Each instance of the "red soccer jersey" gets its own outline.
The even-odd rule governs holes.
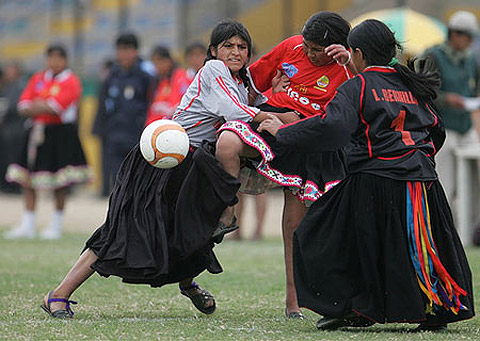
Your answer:
[[[159,82],[154,98],[148,110],[146,125],[147,125],[156,120],[164,118],[171,118],[187,89],[193,79],[186,69],[176,69],[171,77],[172,78],[165,78]]]
[[[20,98],[18,104],[19,109],[27,108],[37,99],[43,100],[55,111],[57,115],[53,115],[48,113],[43,114],[39,114],[34,117],[35,122],[42,122],[46,124],[58,124],[75,122],[77,118],[78,102],[81,96],[82,88],[81,83],[77,76],[70,70],[66,69],[54,77],[51,70],[41,71],[34,74],[29,81]]]
[[[284,108],[288,108],[298,111],[307,117],[321,113],[321,109],[334,95],[337,87],[352,76],[347,68],[339,65],[334,61],[326,65],[320,66],[313,65],[303,51],[302,44],[303,37],[299,35],[288,38],[279,44],[249,67],[249,72],[252,84],[258,93],[264,93],[271,88],[271,82],[278,69],[290,78],[290,85],[285,92],[279,92],[270,96],[267,103],[275,107]]]

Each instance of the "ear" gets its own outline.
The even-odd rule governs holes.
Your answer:
[[[217,58],[217,51],[215,47],[211,46],[210,49],[210,51],[213,57]]]
[[[364,59],[364,55],[362,50],[358,48],[357,49],[356,47],[355,52],[357,52],[359,56],[362,60]]]

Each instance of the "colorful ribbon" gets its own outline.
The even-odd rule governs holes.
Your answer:
[[[466,292],[458,285],[448,273],[441,262],[438,256],[438,252],[433,239],[431,229],[429,208],[427,198],[425,184],[421,182],[407,182],[407,230],[410,254],[415,270],[420,288],[425,294],[429,301],[425,312],[433,314],[435,305],[437,307],[441,306],[457,315],[460,310],[467,310],[461,303],[459,297],[461,295],[466,296]]]

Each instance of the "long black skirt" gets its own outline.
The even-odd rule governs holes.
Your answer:
[[[379,323],[394,322],[418,322],[427,319],[427,311],[431,311],[436,315],[428,314],[429,318],[441,323],[445,323],[471,318],[474,314],[471,272],[461,243],[454,226],[450,209],[441,185],[438,181],[431,182],[425,191],[429,210],[432,237],[441,263],[456,284],[465,291],[465,295],[458,294],[462,307],[457,314],[441,306],[431,305],[421,288],[410,252],[411,244],[407,229],[407,182],[394,180],[367,174],[356,174],[348,177],[313,205],[294,234],[294,277],[300,306],[329,317],[341,317],[353,311]]]
[[[346,171],[344,156],[341,150],[329,152],[317,153],[305,153],[296,151],[281,145],[277,143],[275,138],[268,132],[257,132],[258,123],[253,122],[249,124],[241,121],[229,121],[222,126],[219,131],[229,130],[237,134],[244,143],[258,151],[260,156],[255,165],[256,171],[260,174],[276,184],[290,188],[300,201],[309,206],[328,191],[338,184],[346,175]]]
[[[240,184],[236,179],[225,172],[214,156],[213,146],[204,145],[189,153],[181,164],[171,169],[159,169],[152,166],[144,160],[137,144],[126,157],[119,171],[109,203],[109,209],[105,223],[95,231],[86,244],[99,258],[91,267],[102,276],[120,276],[124,282],[149,284],[155,287],[196,276],[206,269],[212,273],[221,273],[222,269],[212,249],[214,245],[210,239],[221,215],[225,208],[237,202],[236,193]]]
[[[6,176],[7,181],[17,183],[25,187],[31,187],[34,189],[55,189],[88,182],[92,179],[93,174],[91,169],[88,165],[79,139],[76,124],[41,125],[37,124],[27,131],[22,142],[20,153],[17,157],[15,162],[8,166]]]

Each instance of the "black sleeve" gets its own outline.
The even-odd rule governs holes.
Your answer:
[[[355,80],[354,84],[340,88],[326,108],[324,113],[311,117],[283,127],[277,132],[276,138],[278,143],[303,152],[319,152],[336,150],[347,145],[352,135],[356,130],[359,124],[359,97],[354,94],[359,93],[360,89],[355,91],[355,84],[360,85]]]
[[[441,115],[439,115],[437,110],[435,108],[433,103],[429,103],[428,105],[430,109],[432,109],[435,113],[438,119],[438,122],[431,128],[430,137],[434,146],[436,155],[438,152],[442,147],[443,146],[446,139],[446,132]]]

